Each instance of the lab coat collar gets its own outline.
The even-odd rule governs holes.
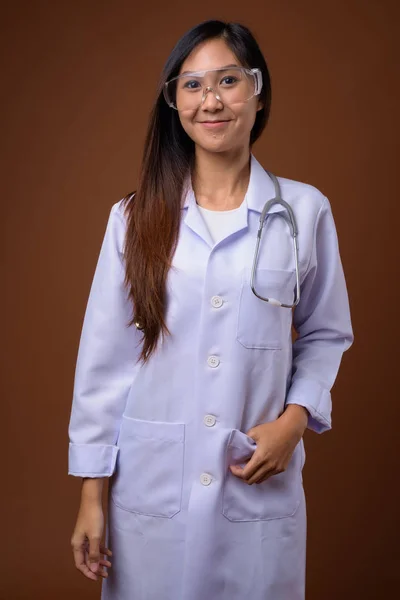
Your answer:
[[[251,152],[250,163],[250,175],[248,187],[245,198],[248,209],[261,213],[266,201],[275,197],[275,191],[273,182],[268,174]],[[183,194],[184,198],[183,208],[187,208],[193,204],[197,205],[193,189],[190,174],[185,181]],[[286,209],[280,204],[275,204],[270,207],[268,213],[284,211]]]
[[[266,171],[257,160],[253,154],[251,154],[250,163],[250,175],[248,187],[245,197],[242,204],[234,214],[231,230],[227,234],[224,239],[229,236],[248,227],[248,211],[251,210],[261,213],[264,206],[267,201],[275,197],[275,190],[273,182]],[[184,223],[198,235],[212,248],[214,244],[208,229],[201,213],[198,207],[192,185],[191,176],[189,175],[184,182],[183,193],[183,197],[184,201],[182,209],[188,209],[184,217]],[[273,204],[269,209],[268,214],[285,210],[281,204]]]

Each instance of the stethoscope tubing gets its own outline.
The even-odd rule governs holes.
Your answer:
[[[282,198],[281,193],[280,185],[275,175],[267,170],[266,171],[273,182],[275,191],[275,197],[266,202],[261,213],[260,218],[259,228],[257,233],[255,250],[252,268],[250,285],[253,293],[260,299],[274,305],[286,308],[293,308],[300,302],[300,286],[299,275],[298,252],[298,229],[296,219],[292,207]],[[280,204],[284,206],[289,215],[289,220],[283,215],[281,215],[289,226],[293,242],[293,250],[296,276],[295,299],[292,304],[285,304],[274,298],[265,298],[257,293],[254,283],[259,253],[259,248],[266,217],[270,208],[273,204]]]

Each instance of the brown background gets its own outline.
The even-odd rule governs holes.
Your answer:
[[[399,420],[397,314],[399,264],[398,155],[398,3],[387,1],[281,1],[244,3],[224,0],[208,10],[189,2],[110,2],[98,1],[13,2],[2,7],[0,42],[2,50],[1,88],[2,194],[1,210],[2,392],[2,544],[0,600],[99,599],[99,584],[86,579],[74,568],[70,540],[78,506],[81,479],[67,476],[67,432],[76,354],[86,300],[110,206],[135,187],[146,124],[159,73],[176,40],[192,25],[207,18],[238,20],[249,26],[257,37],[271,70],[273,90],[271,122],[253,151],[264,166],[279,175],[314,184],[329,197],[334,211],[350,299],[356,341],[344,358],[333,392],[333,430],[321,436],[309,431],[305,435],[307,458],[304,473],[308,510],[307,600],[395,598],[400,586],[399,564],[398,425]]]

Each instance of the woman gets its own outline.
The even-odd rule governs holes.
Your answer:
[[[211,20],[194,27],[177,43],[164,67],[148,130],[138,189],[112,206],[86,309],[77,361],[69,434],[69,474],[83,478],[81,503],[72,541],[76,567],[89,578],[102,581],[102,600],[279,600],[305,599],[306,515],[302,475],[305,455],[302,436],[306,427],[319,433],[331,428],[331,393],[343,354],[353,342],[348,297],[330,202],[316,187],[279,176],[282,197],[293,210],[297,223],[300,301],[296,303],[296,274],[292,239],[283,204],[273,204],[266,218],[258,256],[255,286],[258,295],[283,302],[286,306],[260,299],[251,289],[251,272],[260,216],[265,202],[275,196],[273,180],[251,152],[267,123],[271,99],[270,76],[263,56],[251,32],[242,25]],[[103,546],[102,483],[109,477],[106,540]],[[292,323],[298,336],[292,341]]]

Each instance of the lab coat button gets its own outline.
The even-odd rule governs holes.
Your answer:
[[[208,357],[207,361],[209,366],[214,368],[218,366],[220,363],[220,361],[218,357],[214,355],[212,355]]]
[[[206,426],[210,427],[216,424],[216,417],[213,415],[207,414],[209,415],[205,415],[203,421]]]
[[[223,305],[223,300],[220,296],[216,295],[211,298],[211,303],[214,307],[218,308]]]
[[[206,486],[210,485],[212,478],[208,473],[202,473],[200,477],[200,480],[202,484]]]

